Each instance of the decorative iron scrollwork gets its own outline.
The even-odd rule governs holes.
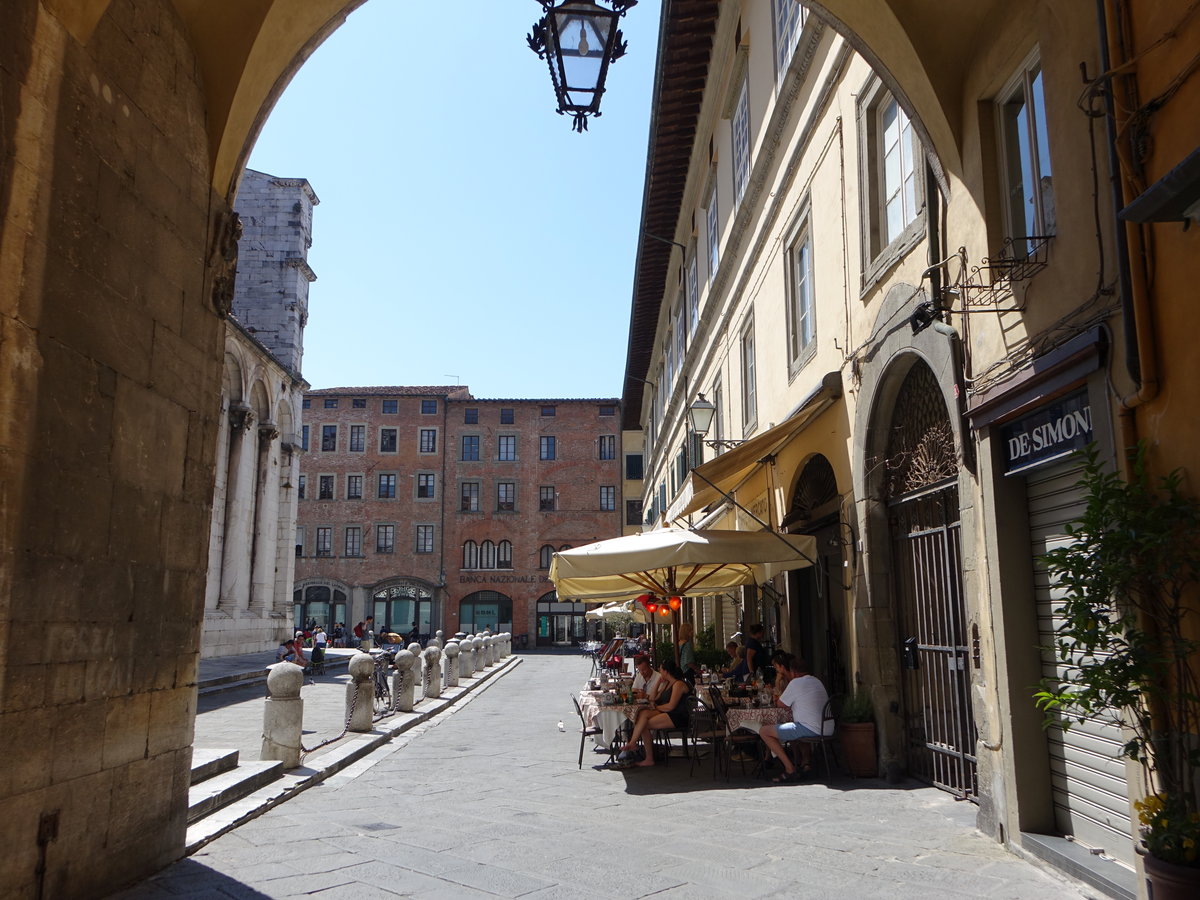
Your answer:
[[[978,266],[971,266],[969,275],[963,282],[964,303],[968,306],[995,306],[1001,298],[1012,293],[1014,283],[1027,281],[1048,265],[1048,249],[1052,236],[1034,236],[1006,238],[1000,250],[992,256],[983,258]],[[965,248],[961,252],[965,265]]]

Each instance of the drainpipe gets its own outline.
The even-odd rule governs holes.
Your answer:
[[[1153,321],[1147,279],[1144,234],[1140,225],[1121,221],[1116,214],[1133,199],[1128,183],[1123,177],[1117,147],[1117,123],[1113,95],[1116,77],[1133,79],[1132,75],[1110,77],[1104,92],[1105,123],[1117,249],[1118,280],[1122,313],[1127,371],[1137,385],[1135,390],[1120,399],[1119,427],[1125,464],[1139,441],[1135,412],[1137,407],[1154,399],[1159,393],[1158,361],[1153,332]],[[1114,56],[1123,65],[1125,58],[1120,37],[1122,32],[1118,12],[1112,0],[1096,0],[1102,72],[1111,72]]]

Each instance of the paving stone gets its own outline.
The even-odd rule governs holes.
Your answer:
[[[753,897],[821,898],[993,897],[1026,900],[1079,900],[1088,895],[1075,884],[1011,854],[973,829],[974,808],[930,787],[846,779],[778,786],[740,776],[712,778],[709,765],[690,775],[686,759],[634,773],[577,766],[578,736],[553,727],[575,715],[562,689],[587,678],[588,662],[573,656],[528,654],[521,665],[351,767],[212,842],[193,858],[168,869],[135,900],[200,894],[207,876],[218,899],[240,889],[252,896],[374,897],[408,895],[424,898],[491,896],[553,898],[624,897],[686,898]],[[246,733],[260,728],[261,699],[241,701]],[[323,703],[329,716],[337,713],[332,694],[320,701],[310,685],[314,715]]]

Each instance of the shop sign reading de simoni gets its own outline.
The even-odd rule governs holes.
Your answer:
[[[1061,398],[1003,426],[1001,432],[1005,448],[1005,474],[1011,474],[1067,455],[1093,441],[1092,413],[1086,389]]]

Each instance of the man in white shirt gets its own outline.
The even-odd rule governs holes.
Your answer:
[[[649,656],[642,654],[637,654],[634,658],[634,667],[635,673],[632,686],[635,696],[654,699],[658,690],[659,674],[651,665]]]
[[[791,709],[793,721],[776,726],[764,725],[758,734],[775,757],[781,761],[785,771],[773,781],[780,783],[797,780],[800,776],[783,744],[798,738],[822,736],[822,726],[831,731],[832,723],[825,724],[823,717],[828,695],[824,685],[810,673],[806,662],[789,654],[784,654],[776,667],[791,677],[776,702],[778,706]],[[811,772],[811,745],[803,742],[800,746],[803,773]]]

